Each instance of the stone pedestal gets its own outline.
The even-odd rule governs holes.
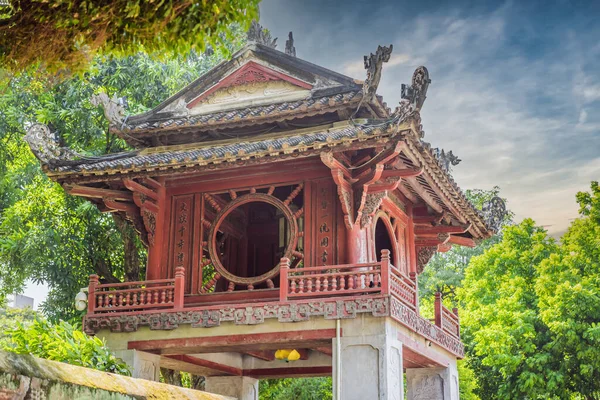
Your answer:
[[[408,400],[459,400],[458,375],[455,363],[446,368],[428,368],[406,369],[407,391],[407,396]]]
[[[366,399],[381,400],[403,400],[403,373],[402,344],[397,338],[394,328],[387,318],[358,318],[354,320],[342,320],[343,335],[341,339],[341,372],[337,367],[337,348],[335,338],[333,342],[333,372],[334,394],[336,393],[337,379],[337,374],[341,373],[340,398],[334,400],[362,400]]]
[[[153,381],[159,381],[160,377],[160,356],[155,354],[133,350],[122,350],[114,352],[115,356],[122,359],[130,368],[132,373],[132,377],[137,378],[145,379]]]
[[[205,391],[216,394],[233,397],[239,400],[258,400],[258,380],[253,378],[236,376],[214,376],[212,377],[206,377],[205,384]]]

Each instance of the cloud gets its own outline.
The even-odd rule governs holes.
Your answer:
[[[498,184],[518,218],[531,217],[554,233],[563,230],[577,215],[575,192],[588,189],[590,181],[600,176],[598,144],[600,140],[600,115],[589,111],[600,104],[600,72],[596,67],[600,59],[600,45],[593,40],[600,32],[590,30],[595,25],[561,17],[564,12],[558,11],[552,30],[545,29],[544,21],[548,16],[514,3],[507,3],[493,10],[473,11],[457,7],[409,13],[399,6],[373,7],[368,15],[364,9],[349,7],[335,16],[305,7],[291,10],[292,18],[283,21],[280,14],[276,24],[298,24],[293,28],[305,59],[363,80],[365,75],[362,56],[374,51],[379,44],[393,43],[394,51],[390,62],[385,64],[378,92],[392,108],[400,99],[400,84],[409,83],[416,66],[427,65],[432,80],[422,114],[426,140],[434,146],[453,150],[463,161],[453,172],[462,189],[475,188],[489,189]],[[375,28],[360,21],[377,21]],[[264,0],[263,8],[275,3]],[[297,3],[287,2],[289,8]]]

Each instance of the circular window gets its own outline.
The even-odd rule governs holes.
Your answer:
[[[209,253],[215,269],[228,281],[240,284],[258,284],[279,274],[280,258],[286,257],[291,259],[293,251],[296,247],[298,232],[297,224],[291,209],[276,197],[261,193],[252,193],[237,198],[222,209],[216,217],[209,233]]]

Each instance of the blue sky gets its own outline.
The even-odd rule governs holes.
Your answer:
[[[288,31],[293,30],[298,57],[364,80],[363,55],[374,52],[378,44],[394,46],[392,58],[385,66],[379,92],[392,109],[400,101],[400,83],[408,83],[417,65],[425,65],[429,70],[432,80],[422,114],[426,140],[434,146],[452,150],[464,161],[454,169],[454,177],[462,188],[490,188],[498,184],[518,218],[531,217],[554,234],[561,233],[578,214],[574,196],[579,191],[588,189],[590,181],[600,179],[600,69],[598,65],[600,61],[600,2],[489,2],[484,5],[480,2],[328,1],[264,0],[261,4],[261,23],[279,38],[279,47],[283,49]]]

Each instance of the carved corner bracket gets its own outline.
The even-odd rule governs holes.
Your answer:
[[[380,207],[383,200],[390,193],[398,187],[403,177],[418,176],[423,170],[407,169],[394,169],[394,162],[405,146],[404,141],[397,141],[389,144],[374,155],[370,154],[357,155],[353,158],[341,152],[321,152],[321,160],[331,171],[333,179],[337,186],[337,191],[345,218],[347,228],[352,229],[357,225],[362,229],[372,222],[373,217]]]

